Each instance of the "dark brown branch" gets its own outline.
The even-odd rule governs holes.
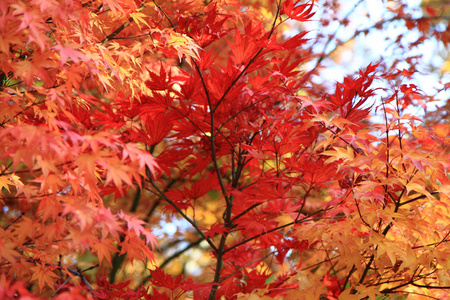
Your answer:
[[[217,110],[219,106],[224,100],[226,96],[231,90],[232,88],[237,82],[245,73],[252,63],[256,60],[259,55],[264,49],[265,48],[261,48],[250,60],[248,64],[245,67],[232,82],[229,86],[225,91],[224,93],[217,103],[212,112],[213,113]],[[277,10],[272,27],[268,36],[267,39],[271,39],[270,38],[274,32],[276,27],[276,22],[280,13],[281,7],[281,0],[280,0],[279,4],[278,2]]]
[[[437,286],[425,285],[417,284],[413,282],[412,281],[411,285],[418,287],[429,289],[450,289],[450,286]]]
[[[167,257],[159,267],[160,268],[162,269],[163,268],[169,263],[181,255],[185,252],[194,247],[198,246],[198,245],[205,239],[201,238],[196,241],[191,243],[184,248],[178,251],[169,257]],[[152,275],[148,275],[141,283],[141,285],[145,283],[146,281],[147,280],[152,278]]]
[[[321,265],[322,264],[335,259],[339,258],[342,255],[337,255],[329,259],[328,257],[327,259],[311,265],[306,267],[302,268],[302,270],[306,270],[314,268]]]
[[[270,97],[266,96],[259,100],[253,103],[252,103],[241,110],[237,112],[233,115],[230,117],[220,125],[217,129],[219,131],[224,127],[226,123],[233,119],[241,113],[255,105],[269,98]]]
[[[228,248],[224,251],[225,253],[246,243],[253,240],[265,235],[282,229],[286,227],[291,226],[295,224],[303,223],[311,221],[316,220],[316,219],[310,217],[319,213],[327,211],[332,209],[332,207],[331,207],[327,209],[322,209],[302,219],[285,224],[277,227],[270,230],[265,231],[259,234],[249,238],[234,245]],[[337,216],[332,218],[334,219],[339,219],[342,217]],[[317,218],[320,219],[324,219],[322,218]]]
[[[228,197],[224,186],[222,180],[215,152],[215,138],[216,138],[214,122],[214,116],[215,112],[231,90],[232,88],[245,73],[250,66],[256,59],[263,50],[265,48],[261,48],[254,56],[245,67],[231,83],[225,91],[222,96],[216,104],[214,108],[211,106],[211,102],[209,102],[211,113],[211,137],[212,157],[221,188],[226,201],[226,208],[224,214],[225,225],[230,226],[233,197]],[[220,244],[218,248],[216,266],[214,278],[214,285],[212,286],[210,294],[208,298],[210,300],[214,300],[219,284],[221,275],[219,274],[222,267],[222,262],[223,256],[226,252],[225,248],[228,232],[221,237]],[[281,0],[280,0],[277,7],[277,10],[268,39],[270,38],[274,31],[281,7]],[[196,66],[198,71],[200,71],[197,65]]]
[[[224,282],[226,280],[239,272],[249,266],[257,262],[258,261],[263,260],[271,255],[272,255],[276,252],[270,252],[264,256],[261,257],[253,261],[252,261],[241,267],[232,273],[231,273],[220,280],[220,283]]]
[[[217,248],[213,243],[210,238],[206,237],[204,233],[191,218],[184,213],[176,204],[165,195],[163,191],[161,191],[153,181],[149,181],[150,183],[155,189],[158,192],[159,196],[172,206],[185,220],[193,226],[195,230],[199,233],[201,237],[207,241],[211,248],[212,249],[217,252]]]
[[[345,280],[344,283],[341,288],[341,292],[345,289],[348,283],[351,276],[356,269],[356,267],[354,264],[351,269],[347,275]]]
[[[400,205],[398,206],[402,206],[418,200],[423,199],[428,197],[425,195],[421,195],[419,196],[418,196],[414,198],[398,204]],[[429,193],[432,195],[437,195],[440,193],[436,191],[434,192]]]
[[[3,229],[6,230],[12,225],[21,219],[22,217],[25,213],[23,211],[19,216],[4,227]]]
[[[169,17],[166,13],[159,5],[155,0],[153,0],[153,2],[157,7],[164,15],[169,22],[172,28],[173,26],[174,28],[174,25]]]

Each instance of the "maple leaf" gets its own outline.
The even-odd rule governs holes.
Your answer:
[[[111,259],[111,253],[118,252],[117,248],[111,243],[115,240],[109,239],[104,239],[99,241],[93,242],[92,249],[93,251],[97,253],[99,260],[100,265],[105,258],[111,267],[112,266]]]
[[[128,230],[132,230],[135,232],[136,236],[139,236],[140,234],[144,229],[142,225],[143,225],[146,223],[138,218],[139,217],[134,216],[130,216],[123,213],[123,211],[119,211],[121,212],[117,215],[121,218],[124,219],[127,223]]]
[[[156,145],[162,141],[166,137],[173,127],[173,123],[163,114],[155,114],[151,115],[145,115],[141,118],[144,119],[146,131],[140,131],[142,136],[140,138],[145,144],[150,145]]]
[[[22,77],[27,85],[31,85],[37,78],[44,81],[50,85],[55,80],[50,75],[47,70],[50,68],[54,68],[56,65],[52,58],[50,51],[46,53],[38,54],[34,54],[31,60],[22,60],[17,63],[17,68],[14,75]]]
[[[203,178],[200,180],[195,181],[189,189],[184,188],[186,189],[183,190],[183,194],[190,199],[194,200],[199,198],[209,192],[213,189],[215,189],[217,185],[217,177],[215,176],[210,175],[209,177],[205,178]]]
[[[16,250],[14,248],[14,243],[7,241],[4,242],[2,239],[0,239],[0,256],[8,261],[12,263],[15,262],[17,257],[20,257],[20,253]],[[0,228],[0,238],[3,238],[3,236],[5,236],[4,228]]]
[[[9,185],[11,185],[14,183],[7,177],[9,176],[0,176],[0,191],[4,188],[9,192],[10,192],[9,189]]]
[[[87,57],[81,52],[77,50],[79,46],[76,44],[67,44],[63,46],[59,44],[54,46],[53,45],[53,49],[59,52],[61,60],[61,64],[65,64],[69,59],[73,61],[73,62],[77,64],[81,61],[86,61]]]
[[[308,31],[303,31],[298,34],[297,34],[285,42],[281,43],[280,46],[287,50],[294,49],[301,46],[301,45],[305,43],[310,39],[306,39],[305,36],[307,33],[308,35]],[[301,63],[301,60],[297,60],[293,65],[297,65],[297,64]],[[295,75],[295,72],[294,74],[291,75]]]
[[[271,274],[267,272],[264,274],[262,274],[256,270],[252,269],[254,270],[249,271],[246,269],[244,269],[244,275],[247,277],[245,286],[243,290],[244,293],[248,293],[260,288],[263,288],[265,285],[267,280],[271,275]]]
[[[31,267],[31,270],[34,271],[32,277],[31,276],[31,281],[37,280],[38,282],[39,288],[41,292],[45,286],[49,286],[52,290],[55,290],[54,285],[54,278],[58,278],[60,277],[53,272],[53,270],[57,267],[48,266],[42,263],[38,263],[37,266]]]
[[[122,155],[123,153],[123,160],[128,158],[132,161],[138,162],[139,166],[139,169],[145,171],[147,168],[153,174],[155,174],[155,170],[159,167],[155,160],[153,156],[149,153],[140,149],[138,144],[129,143],[121,146],[123,146]],[[136,172],[134,172],[133,176],[136,180],[140,180],[138,176],[136,176]],[[129,170],[128,168],[124,167],[124,169]],[[148,175],[144,172],[146,177]]]
[[[130,16],[142,31],[141,24],[145,24],[148,28],[152,28],[151,27],[147,22],[145,19],[145,17],[147,17],[144,13],[138,12],[134,12],[130,14]]]
[[[199,53],[202,49],[193,39],[188,36],[184,34],[175,33],[171,32],[169,36],[170,38],[168,42],[168,45],[172,46],[177,52],[180,62],[183,57],[189,65],[193,64],[192,60],[199,58]]]
[[[4,298],[5,299],[11,299],[19,295],[23,298],[34,299],[38,299],[32,295],[28,290],[25,285],[26,284],[22,281],[14,281],[8,276],[4,273],[0,273],[0,286],[1,288],[0,293],[0,297]]]
[[[30,33],[29,36],[28,43],[36,42],[40,48],[41,52],[45,50],[48,38],[45,34],[46,28],[44,24],[44,21],[40,15],[34,11],[24,3],[18,2],[9,5],[13,10],[12,15],[17,17],[20,16],[19,20],[21,21],[20,26],[16,29],[19,31],[29,28]]]
[[[120,223],[117,219],[116,215],[113,215],[110,209],[111,208],[106,208],[102,207],[104,208],[99,208],[95,210],[96,215],[95,217],[95,221],[99,225],[95,226],[101,228],[102,232],[102,238],[106,238],[107,235],[110,235],[117,240],[118,238],[119,240],[119,233],[122,233],[123,231]]]
[[[211,225],[210,229],[204,230],[205,236],[208,237],[213,238],[216,234],[220,234],[223,235],[226,233],[231,232],[229,231],[231,230],[222,224],[216,222],[212,225]]]
[[[182,285],[183,276],[181,274],[174,278],[170,275],[165,273],[162,269],[157,267],[155,270],[149,270],[152,277],[152,279],[150,279],[151,283],[159,287],[164,287],[169,289],[173,291],[174,290],[181,287]]]
[[[152,234],[150,229],[142,227],[146,223],[135,216],[131,216],[127,215],[121,211],[118,215],[119,215],[119,217],[127,222],[127,227],[129,231],[133,231],[137,237],[138,236],[142,235],[145,237],[146,241],[147,244],[151,244],[152,248],[154,248],[157,246],[157,242],[156,237]]]
[[[310,3],[300,4],[301,0],[299,0],[295,2],[292,0],[288,0],[284,2],[282,6],[281,13],[284,14],[288,15],[291,19],[296,20],[302,22],[307,21],[316,13],[312,11],[314,4],[314,0]]]
[[[104,273],[103,275],[98,278],[97,281],[98,285],[102,287],[105,287],[109,289],[124,289],[130,285],[131,280],[130,280],[116,284],[113,284],[109,283]]]
[[[133,259],[154,261],[154,256],[152,252],[144,241],[137,236],[131,230],[126,236],[123,242],[119,243],[121,250],[119,254],[122,255],[126,253],[129,259],[133,264]]]
[[[375,299],[380,295],[380,291],[375,287],[367,287],[363,285],[360,285],[356,287],[356,290],[360,293],[361,297],[368,297],[368,299]]]
[[[233,56],[233,60],[235,64],[243,64],[247,63],[249,59],[253,57],[259,49],[255,43],[250,42],[253,40],[247,36],[242,35],[238,29],[235,29],[234,42],[233,44],[229,43],[230,45]]]
[[[297,167],[293,167],[293,169],[297,170],[303,174],[303,181],[311,184],[312,185],[323,185],[326,181],[332,179],[336,174],[336,166],[332,163],[328,163],[328,160],[325,162],[322,160],[320,160],[315,163],[311,161],[306,157],[302,157]],[[335,160],[341,159],[334,156],[328,159]],[[339,154],[335,151],[331,151],[331,155]]]
[[[117,17],[117,16],[126,15],[126,10],[131,11],[135,9],[136,9],[134,1],[120,1],[106,0],[102,0],[104,1],[104,5],[111,9],[112,13]]]
[[[242,287],[240,283],[240,279],[235,276],[229,276],[224,280],[222,281],[218,292],[218,296],[229,296],[237,294],[242,291]]]
[[[344,280],[337,280],[336,276],[330,276],[329,272],[325,275],[324,279],[324,283],[327,288],[327,294],[329,298],[327,299],[338,299],[341,292],[341,285],[343,284]]]
[[[322,152],[324,153],[321,154],[326,155],[331,157],[325,161],[325,164],[336,161],[337,160],[345,160],[343,161],[353,160],[355,156],[354,150],[350,147],[343,148],[339,147],[334,147],[334,150],[329,150]]]
[[[170,69],[167,75],[165,68],[161,62],[160,68],[160,72],[159,76],[155,73],[151,71],[150,73],[149,71],[150,79],[151,80],[146,81],[146,86],[151,89],[157,91],[161,91],[170,89],[171,85],[173,85],[174,84],[171,77],[171,73]]]
[[[175,203],[177,207],[183,210],[187,210],[188,208],[192,207],[191,199],[187,198],[186,195],[184,195],[183,191],[177,189],[173,189],[166,193],[167,197],[168,197]],[[175,212],[176,210],[173,206],[168,204],[164,209],[167,210],[171,210]]]
[[[209,11],[206,19],[203,23],[196,18],[192,17],[186,18],[183,16],[181,16],[180,21],[180,26],[184,29],[186,34],[188,34],[193,37],[198,44],[203,49],[209,45],[213,42],[220,39],[232,30],[224,28],[224,24],[229,18],[229,16],[218,16],[217,6],[218,5],[214,4],[213,8]]]
[[[122,181],[126,183],[126,184],[130,186],[133,185],[129,171],[131,171],[131,167],[125,166],[117,159],[114,160],[109,160],[104,163],[107,163],[107,169],[105,185],[106,185],[110,182],[113,181],[114,185],[118,187],[122,187]]]

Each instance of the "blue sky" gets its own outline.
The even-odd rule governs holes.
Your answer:
[[[325,68],[321,68],[321,76],[332,85],[337,81],[342,81],[343,77],[348,75],[369,64],[383,60],[388,63],[401,56],[403,50],[392,46],[392,41],[402,34],[402,45],[417,40],[420,33],[416,30],[408,30],[401,20],[388,23],[380,30],[373,30],[367,35],[359,34],[348,47],[341,47],[340,59],[338,63],[330,59],[324,60],[322,64]],[[338,28],[336,37],[344,41],[352,37],[355,31],[370,27],[378,21],[391,18],[393,14],[385,7],[395,5],[395,1],[369,0],[362,1],[354,0],[342,1],[342,7],[338,13],[342,19],[353,10],[349,16],[350,22],[347,27],[342,26],[337,22],[331,22],[328,31],[333,32]],[[442,87],[439,81],[450,82],[450,74],[441,74],[437,72],[445,62],[445,58],[438,54],[443,54],[447,52],[443,43],[432,40],[428,40],[407,52],[409,56],[422,54],[423,58],[416,68],[418,72],[409,79],[408,83],[414,83],[422,89],[424,94],[431,95],[436,93],[436,87]],[[420,6],[421,0],[411,0],[407,2],[411,8],[412,18],[419,18],[423,15]],[[311,30],[310,37],[316,35],[319,30],[324,30],[319,22],[307,22],[307,30]],[[314,17],[317,21],[331,13],[326,8],[318,7]],[[450,99],[450,91],[438,93],[437,98],[443,100]],[[328,53],[335,48],[335,43],[331,42],[324,51]],[[398,69],[409,68],[408,63],[399,63]],[[434,109],[436,104],[442,105],[442,102],[430,104],[429,109]],[[318,51],[323,51],[323,44],[318,44]],[[357,2],[360,2],[356,9],[352,10]],[[441,23],[440,30],[446,29]]]

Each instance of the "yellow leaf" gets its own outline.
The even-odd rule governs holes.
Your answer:
[[[10,175],[10,178],[13,183],[16,187],[23,186],[23,184],[20,179],[20,177],[14,174]]]
[[[413,182],[411,182],[407,184],[406,187],[408,193],[412,191],[415,191],[423,195],[425,195],[429,198],[427,199],[433,199],[432,195],[426,190],[423,186]]]
[[[279,223],[279,227],[280,226],[295,222],[291,215],[287,214],[283,214],[274,219],[276,221]],[[290,230],[291,226],[287,226],[284,228],[284,232],[286,232]]]
[[[144,17],[147,17],[144,13],[138,12],[134,13],[131,13],[130,16],[135,22],[137,26],[141,29],[140,23],[142,23],[146,25],[146,26],[150,28],[150,25],[145,21]]]
[[[13,184],[8,177],[9,176],[0,176],[0,189],[1,191],[4,187],[8,192],[10,192],[9,189],[8,185],[12,185]]]
[[[441,72],[444,73],[449,73],[450,71],[450,61],[446,61],[446,63],[445,61],[441,68]]]
[[[406,255],[405,253],[406,261],[406,266],[407,266],[412,270],[416,269],[418,263],[416,254],[411,248],[407,248],[405,249]]]
[[[322,152],[324,153],[321,154],[326,155],[331,157],[324,163],[329,163],[340,159],[349,160],[353,160],[354,158],[354,152],[352,148],[348,147],[344,148],[340,147],[334,147],[334,150],[329,150]]]

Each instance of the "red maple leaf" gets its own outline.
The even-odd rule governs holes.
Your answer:
[[[299,0],[294,3],[293,0],[284,1],[281,11],[282,14],[286,14],[287,15],[292,19],[303,22],[303,21],[307,21],[316,13],[311,11],[314,5],[314,0],[310,3],[300,4],[301,0]]]
[[[175,84],[172,80],[170,69],[167,75],[164,67],[161,62],[159,75],[155,73],[150,71],[149,73],[150,77],[150,80],[146,81],[146,83],[147,87],[153,90],[161,90],[161,91],[169,89],[171,85]]]
[[[152,279],[150,280],[153,285],[160,287],[164,287],[169,289],[173,291],[174,290],[181,287],[182,279],[183,279],[181,274],[179,275],[175,278],[174,277],[170,275],[165,273],[161,268],[158,267],[154,270],[150,270],[150,273],[152,277]]]
[[[211,238],[215,236],[216,234],[220,234],[222,235],[231,230],[228,228],[223,224],[218,223],[216,222],[211,226],[209,230],[208,229],[204,230],[204,232],[206,236]]]

